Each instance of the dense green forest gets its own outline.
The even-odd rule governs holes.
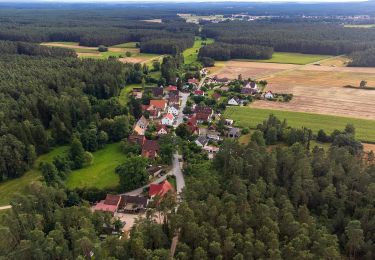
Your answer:
[[[205,25],[202,32],[203,36],[214,38],[216,41],[233,44],[240,44],[259,45],[273,47],[275,51],[292,52],[296,52],[312,54],[327,54],[331,55],[348,54],[357,51],[363,50],[374,46],[375,34],[375,30],[372,29],[366,30],[355,28],[345,28],[341,25],[337,24],[309,23],[300,22],[296,23],[286,22],[282,23],[278,22],[247,22],[233,21],[214,24],[214,23]]]
[[[273,52],[273,48],[271,47],[258,46],[254,45],[238,44],[231,44],[215,43],[213,44],[207,45],[201,48],[198,55],[201,59],[205,57],[211,58],[217,60],[244,59],[271,59]]]
[[[86,257],[92,254],[101,259],[111,257],[118,259],[168,259],[172,237],[179,233],[179,240],[174,259],[341,259],[346,256],[356,259],[373,259],[375,254],[374,239],[374,193],[375,165],[367,165],[347,147],[332,146],[328,151],[317,147],[309,151],[300,142],[288,147],[279,147],[270,151],[266,148],[262,133],[257,131],[248,145],[240,145],[235,141],[225,141],[213,162],[208,161],[196,145],[185,141],[181,144],[186,164],[187,188],[183,194],[184,200],[175,213],[173,200],[163,199],[163,203],[154,205],[147,214],[147,218],[139,222],[131,232],[129,239],[118,239],[116,235],[110,235],[105,227],[118,227],[118,223],[112,223],[108,215],[101,213],[90,213],[74,192],[64,192],[61,186],[48,187],[38,184],[31,185],[29,196],[19,196],[12,201],[14,209],[2,217],[0,231],[1,237],[10,237],[0,241],[0,254],[10,259],[48,259],[55,258],[72,259]],[[166,213],[163,224],[157,224],[151,217],[162,212]],[[107,233],[105,240],[98,238]]]
[[[17,177],[23,174],[32,164],[36,156],[48,151],[51,146],[69,143],[74,133],[87,133],[86,129],[90,129],[89,133],[94,133],[94,138],[103,134],[108,135],[108,141],[117,141],[125,136],[119,129],[120,124],[125,123],[130,119],[118,116],[128,113],[119,103],[116,98],[128,80],[134,80],[133,76],[136,72],[132,65],[124,64],[111,60],[104,61],[88,60],[80,60],[76,58],[58,58],[37,56],[11,55],[3,55],[0,59],[0,151],[0,180]],[[83,142],[86,150],[93,151],[87,143]]]
[[[198,26],[187,23],[170,12],[164,11],[154,11],[138,9],[120,10],[98,10],[94,9],[83,12],[75,10],[0,10],[0,40],[35,42],[62,41],[78,42],[84,46],[95,46],[104,45],[109,46],[132,41],[141,42],[141,48],[143,52],[165,53],[167,54],[176,53],[175,49],[182,50],[192,45],[194,40],[194,34],[198,32]],[[153,23],[141,21],[145,19],[161,18],[163,19],[163,23]],[[164,47],[159,49],[160,45]]]

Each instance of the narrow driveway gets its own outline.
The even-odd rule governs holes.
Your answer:
[[[188,98],[190,94],[188,93],[186,93],[180,92],[181,100],[181,104],[179,109],[179,113],[177,117],[176,121],[174,125],[175,128],[179,126],[182,122],[183,124],[183,118],[184,116],[183,111],[186,105]]]
[[[172,170],[173,174],[176,178],[176,185],[177,193],[180,194],[185,186],[185,182],[183,174],[181,168],[182,168],[181,165],[183,163],[178,160],[182,159],[182,156],[177,153],[174,154],[173,163],[173,168]]]

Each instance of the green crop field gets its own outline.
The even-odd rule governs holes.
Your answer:
[[[103,149],[93,153],[94,158],[92,164],[81,169],[71,172],[68,176],[66,180],[66,184],[68,188],[72,189],[77,188],[89,187],[104,188],[112,188],[116,187],[119,183],[119,177],[115,172],[115,168],[123,162],[126,157],[120,150],[120,143],[115,143],[106,145]]]
[[[298,53],[278,52],[274,52],[272,58],[270,59],[264,60],[242,59],[237,59],[240,61],[249,61],[258,62],[275,63],[294,64],[299,65],[303,65],[315,62],[332,57],[333,56],[324,55],[304,54]]]
[[[346,124],[350,123],[354,125],[356,129],[356,135],[358,139],[364,142],[375,142],[375,121],[371,120],[359,119],[335,116],[285,111],[253,108],[247,107],[227,107],[225,114],[226,118],[234,119],[237,126],[254,128],[271,114],[273,114],[281,120],[286,119],[289,126],[296,127],[308,127],[316,133],[321,129],[325,130],[329,135],[333,130],[337,129],[341,130],[345,128]]]
[[[126,42],[128,43],[124,43],[112,46],[110,47],[119,48],[137,48],[136,46],[137,42]]]
[[[6,181],[0,184],[0,206],[8,204],[10,200],[15,193],[24,193],[27,186],[31,183],[40,179],[41,175],[40,171],[38,169],[39,164],[42,162],[52,162],[53,158],[58,155],[64,155],[68,149],[67,145],[57,148],[46,154],[40,156],[36,161],[33,168],[24,174],[22,177]]]
[[[184,60],[185,64],[190,64],[197,61],[198,57],[198,53],[200,48],[202,47],[202,43],[204,42],[207,44],[211,44],[215,41],[214,40],[209,38],[206,40],[205,41],[200,38],[201,37],[196,37],[195,40],[193,47],[187,49],[183,52]]]

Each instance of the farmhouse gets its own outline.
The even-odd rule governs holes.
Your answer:
[[[175,191],[173,187],[168,181],[169,180],[166,180],[159,184],[150,184],[149,192],[149,196],[151,199],[155,197],[156,196],[164,197],[168,192],[173,192]]]
[[[204,96],[205,95],[204,91],[200,90],[195,90],[194,93],[195,96]]]
[[[167,125],[172,126],[174,122],[175,118],[173,115],[174,114],[168,113],[162,118],[161,123],[163,125]]]
[[[241,90],[241,94],[246,95],[252,95],[257,93],[257,90],[252,88],[242,88]]]
[[[199,81],[199,80],[195,78],[190,78],[192,79],[188,79],[188,83],[191,84],[198,86],[200,82]]]
[[[208,139],[204,136],[199,136],[197,140],[195,142],[198,146],[203,147],[208,143]]]
[[[228,135],[228,137],[231,138],[236,138],[240,137],[241,133],[241,130],[238,128],[233,127],[229,130]]]
[[[169,95],[168,100],[168,104],[171,105],[179,105],[180,101],[179,96],[177,95]]]
[[[274,97],[273,93],[271,92],[273,91],[268,91],[264,94],[264,98],[267,99],[273,99]]]
[[[215,131],[208,131],[206,136],[208,136],[206,137],[210,140],[216,141],[220,141],[221,139],[220,137],[220,133]]]
[[[146,139],[142,147],[142,157],[148,158],[151,159],[155,159],[158,155],[160,148],[158,142],[155,140],[148,140]]]
[[[157,135],[160,135],[158,136],[168,134],[168,128],[164,125],[159,125],[157,128]]]
[[[163,112],[163,110],[164,112],[167,106],[167,102],[164,100],[160,100],[152,99],[154,100],[150,100],[150,106],[153,106],[154,108],[159,110]]]
[[[192,116],[188,119],[187,124],[189,127],[191,133],[193,134],[199,131],[198,129],[199,129],[197,125],[197,120],[195,116]]]
[[[145,132],[149,123],[147,119],[143,116],[137,121],[137,122],[134,127],[133,130],[136,134],[140,135],[144,135]]]
[[[97,211],[101,211],[110,212],[113,214],[117,211],[121,201],[121,197],[116,195],[107,194],[106,198],[95,205],[94,210]]]
[[[131,135],[127,139],[129,143],[136,144],[142,147],[146,139],[144,135],[140,135],[135,134]]]
[[[177,105],[171,105],[173,106],[169,106],[167,110],[167,113],[169,113],[176,116],[179,114],[179,106]]]
[[[145,210],[147,206],[148,202],[148,198],[141,196],[136,196],[122,195],[121,198],[121,202],[119,206],[119,211],[121,210],[122,212],[129,213],[137,213]]]
[[[236,97],[231,98],[228,102],[228,106],[229,105],[237,106],[240,105],[240,99]]]
[[[145,109],[148,113],[149,114],[149,118],[152,119],[159,118],[160,116],[160,110],[155,108],[153,105],[149,105],[151,106],[146,106],[146,109]]]

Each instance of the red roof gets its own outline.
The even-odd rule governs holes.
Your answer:
[[[152,159],[155,158],[160,148],[158,142],[155,140],[145,140],[145,141],[142,148],[142,156],[145,157]]]
[[[200,90],[195,90],[194,94],[197,95],[204,95],[204,91]]]
[[[95,205],[94,210],[106,211],[114,213],[117,211],[118,207],[119,204],[121,200],[121,196],[115,195],[107,194],[106,198]]]
[[[170,191],[174,191],[174,189],[172,185],[166,180],[159,184],[152,184],[150,185],[149,194],[150,197],[155,196],[157,195],[162,197],[167,193]]]
[[[151,105],[158,109],[164,110],[166,108],[167,102],[164,100],[150,100],[150,107]]]
[[[204,113],[196,113],[196,118],[197,120],[208,121],[208,120],[210,116],[210,114]]]
[[[139,135],[133,134],[128,137],[128,142],[135,144],[137,144],[141,146],[143,145],[146,139],[144,135]]]
[[[165,115],[164,118],[166,118],[172,121],[174,120],[174,116],[171,114],[169,113]]]
[[[189,118],[187,122],[188,125],[192,126],[196,126],[197,125],[197,121],[195,116],[193,116]]]
[[[199,80],[195,78],[191,78],[193,79],[188,79],[188,83],[192,83],[197,84],[199,83]]]
[[[177,90],[177,86],[170,85],[165,89],[168,91],[176,91]]]
[[[118,206],[116,205],[109,205],[105,204],[103,200],[101,201],[95,205],[94,210],[97,211],[105,211],[115,213],[117,209]]]

